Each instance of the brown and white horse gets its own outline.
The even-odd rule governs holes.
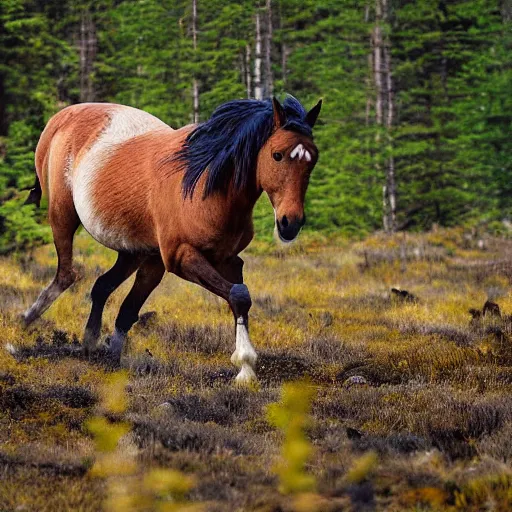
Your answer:
[[[39,203],[42,194],[48,197],[48,213],[58,257],[58,269],[55,277],[23,316],[26,326],[37,319],[76,278],[72,263],[74,234],[80,224],[100,243],[118,252],[117,261],[111,269],[97,279],[91,291],[92,309],[85,329],[84,348],[88,353],[98,347],[103,309],[109,295],[136,271],[135,283],[120,308],[110,346],[113,358],[120,358],[125,339],[143,304],[167,271],[200,285],[226,300],[233,311],[236,328],[236,349],[230,360],[241,368],[236,381],[245,382],[255,378],[254,368],[257,356],[248,335],[248,315],[251,299],[242,274],[243,261],[238,255],[253,239],[252,210],[262,192],[266,191],[274,208],[277,230],[282,241],[294,240],[305,221],[304,202],[310,174],[318,160],[318,150],[313,142],[312,128],[321,109],[321,101],[307,113],[297,100],[290,95],[282,105],[275,99],[262,101],[250,100],[232,101],[220,106],[207,122],[175,130],[148,113],[123,105],[95,103],[70,106],[56,114],[48,123],[38,143],[35,160],[37,179],[28,201]]]

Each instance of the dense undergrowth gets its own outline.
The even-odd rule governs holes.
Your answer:
[[[122,363],[126,382],[120,386],[103,354],[88,359],[82,355],[79,342],[88,311],[91,284],[114,260],[116,256],[79,233],[75,252],[82,279],[58,301],[28,333],[20,328],[16,318],[54,275],[56,260],[53,246],[0,260],[0,343],[15,346],[15,353],[0,351],[0,510],[129,510],[130,496],[137,490],[136,510],[238,510],[280,511],[303,510],[509,510],[512,506],[512,291],[512,242],[451,229],[420,235],[374,236],[358,243],[339,242],[326,245],[319,238],[284,250],[267,244],[254,247],[245,255],[247,282],[253,297],[251,334],[258,353],[259,387],[241,390],[232,383],[237,370],[228,361],[235,344],[228,306],[211,294],[169,275],[144,307],[145,313],[133,330],[128,351]],[[106,337],[131,283],[127,283],[109,300],[104,317]],[[283,383],[300,380],[308,404],[293,403],[293,387],[281,394]],[[488,299],[500,306],[500,314],[478,314]],[[390,292],[392,288],[409,291],[409,295]],[[111,464],[111,451],[122,461]],[[305,484],[294,486],[294,474]]]

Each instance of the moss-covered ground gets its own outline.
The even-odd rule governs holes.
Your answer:
[[[118,451],[132,458],[141,474],[155,468],[174,469],[194,478],[185,500],[211,511],[372,510],[512,510],[512,242],[455,229],[419,235],[375,236],[359,242],[305,240],[286,250],[270,245],[257,244],[244,254],[246,281],[252,294],[251,335],[258,354],[259,387],[239,389],[234,384],[236,370],[228,360],[234,348],[232,317],[225,303],[209,293],[170,274],[148,300],[141,321],[134,327],[122,366],[128,373],[127,405],[110,420],[129,423],[129,433],[120,438]],[[80,340],[90,305],[89,293],[94,280],[112,264],[116,256],[81,233],[77,236],[75,254],[83,278],[68,291],[26,332],[16,320],[53,276],[57,260],[53,246],[42,247],[29,254],[5,257],[0,265],[0,511],[98,511],[113,505],[106,477],[90,471],[98,455],[87,421],[98,414],[101,394],[113,370],[101,355],[88,359],[81,354]],[[267,405],[279,400],[281,384],[298,379],[315,388],[305,434],[311,449],[304,474],[313,475],[314,490],[297,501],[282,493],[275,467],[282,467],[282,432],[268,420]],[[104,313],[104,338],[108,335],[120,305],[133,280],[128,281],[111,298]],[[500,306],[500,314],[479,314],[488,299]],[[408,291],[413,296],[391,292],[392,288]],[[14,355],[2,347],[11,344],[15,349]]]

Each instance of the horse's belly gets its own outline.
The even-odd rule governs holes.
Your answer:
[[[137,252],[148,249],[128,236],[126,230],[122,229],[122,226],[109,227],[105,227],[105,223],[99,218],[95,218],[95,216],[86,211],[77,209],[77,212],[84,228],[93,238],[101,244],[109,248],[118,251]]]
[[[120,202],[119,197],[123,191],[115,190],[106,190],[101,193],[105,194],[102,201],[113,206],[109,210],[98,208],[93,196],[95,191],[93,186],[92,193],[85,187],[73,187],[73,197],[77,213],[84,228],[95,240],[107,247],[117,251],[137,252],[146,251],[154,249],[155,244],[148,225],[141,220],[140,209],[130,203],[130,197],[124,197]]]

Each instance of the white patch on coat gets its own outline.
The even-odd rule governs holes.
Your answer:
[[[72,190],[75,208],[84,227],[96,240],[106,246],[116,250],[134,250],[144,248],[135,240],[129,239],[119,228],[114,226],[110,227],[101,221],[101,212],[94,211],[92,197],[95,179],[116,149],[118,145],[150,131],[169,127],[165,123],[150,114],[132,107],[113,105],[110,111],[110,122],[103,130],[96,141],[82,157],[73,172]]]
[[[236,348],[231,357],[231,362],[236,365],[240,366],[241,370],[236,379],[237,383],[244,383],[257,379],[254,370],[257,358],[256,352],[250,341],[248,330],[243,317],[238,317],[236,325]]]

